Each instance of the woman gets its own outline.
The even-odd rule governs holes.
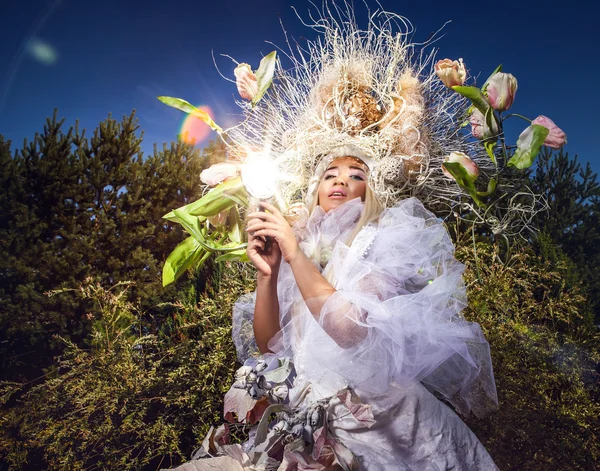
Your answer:
[[[292,357],[297,374],[289,399],[295,404],[310,404],[331,396],[348,386],[372,409],[374,423],[364,424],[340,410],[333,414],[333,435],[357,458],[358,470],[497,469],[479,441],[451,409],[437,399],[423,384],[442,394],[460,410],[477,412],[496,399],[487,344],[477,324],[465,322],[460,313],[466,302],[461,276],[464,267],[453,258],[453,246],[443,225],[414,198],[403,200],[391,208],[382,211],[368,184],[369,167],[346,148],[330,153],[318,186],[314,209],[298,240],[283,215],[272,204],[260,203],[264,211],[250,213],[247,229],[249,236],[247,255],[258,271],[254,319],[255,338],[261,352]]]

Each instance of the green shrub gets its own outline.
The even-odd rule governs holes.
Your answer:
[[[29,468],[64,470],[156,469],[159,465],[165,467],[185,461],[212,424],[221,422],[222,398],[232,382],[236,356],[231,337],[231,308],[234,301],[248,286],[243,272],[231,271],[219,281],[220,289],[212,296],[202,296],[197,305],[176,304],[170,323],[170,337],[163,335],[145,335],[141,314],[126,299],[127,284],[121,284],[108,291],[90,281],[79,290],[83,298],[93,300],[103,314],[93,321],[91,348],[84,349],[65,339],[65,354],[56,361],[53,373],[41,384],[24,393],[15,404],[14,396],[18,395],[19,384],[4,383],[4,408],[0,411],[2,428],[0,445],[6,462],[16,469]]]
[[[65,341],[67,353],[57,360],[45,382],[24,393],[24,386],[9,382],[3,385],[4,408],[0,410],[1,425],[0,444],[6,462],[16,469],[30,467],[53,469],[150,469],[173,466],[189,459],[210,425],[221,424],[222,397],[230,385],[237,361],[231,338],[231,306],[240,294],[253,288],[253,273],[230,266],[213,271],[213,277],[202,276],[201,297],[191,292],[188,301],[171,306],[171,316],[154,335],[144,335],[148,328],[142,315],[124,297],[125,284],[108,291],[90,282],[80,289],[82,297],[98,304],[103,315],[94,320],[89,350]],[[571,263],[547,243],[537,256],[532,249],[517,250],[502,263],[500,249],[490,243],[459,238],[456,255],[466,265],[465,278],[470,300],[465,316],[481,325],[490,343],[500,404],[498,411],[485,419],[467,419],[467,424],[476,432],[501,469],[593,469],[600,461],[600,388],[596,369],[600,360],[599,337],[596,327],[589,322],[591,309]]]
[[[499,247],[480,241],[474,248],[472,241],[461,241],[457,250],[457,257],[466,264],[465,281],[468,287],[469,303],[465,316],[481,325],[490,344],[499,399],[499,410],[487,418],[480,420],[467,420],[468,424],[482,441],[501,469],[537,470],[542,469],[593,469],[600,462],[599,385],[596,368],[600,360],[599,335],[590,320],[593,316],[580,284],[572,273],[573,265],[564,257],[553,257],[549,260],[535,255],[531,250],[523,249],[510,256],[508,261],[501,263]]]

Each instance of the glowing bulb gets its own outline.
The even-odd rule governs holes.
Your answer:
[[[241,174],[243,182],[249,194],[254,197],[260,199],[268,199],[274,196],[276,192],[279,172],[275,163],[266,153],[250,153],[247,158],[242,168]]]

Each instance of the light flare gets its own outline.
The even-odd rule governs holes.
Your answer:
[[[280,178],[279,170],[275,161],[271,159],[268,152],[249,152],[241,170],[242,179],[247,190],[250,195],[258,199],[265,200],[276,196],[278,182]]]
[[[186,143],[193,145],[199,144],[207,139],[211,132],[211,128],[200,119],[190,114],[183,120],[179,135],[182,140]],[[196,106],[201,110],[207,113],[213,118],[213,113],[210,107],[206,106]]]
[[[47,42],[34,38],[28,42],[27,46],[27,50],[30,55],[36,60],[41,63],[48,66],[52,65],[56,63],[58,59],[58,53],[56,49],[51,45]]]

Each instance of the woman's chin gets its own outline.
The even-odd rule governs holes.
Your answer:
[[[340,206],[346,202],[348,201],[348,199],[344,197],[345,198],[331,198],[321,204],[320,205],[325,212],[327,212]]]

